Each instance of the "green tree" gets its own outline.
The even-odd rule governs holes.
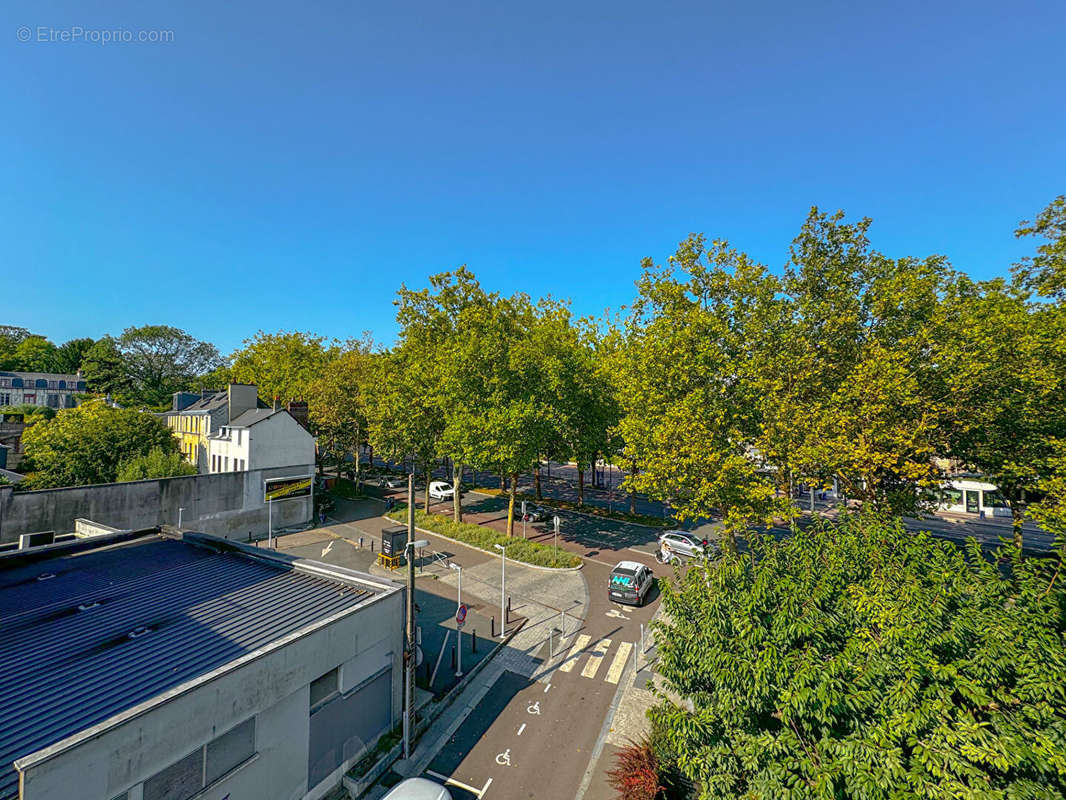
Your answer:
[[[0,325],[0,370],[17,370],[16,350],[19,343],[32,334],[26,329],[18,326],[6,325]]]
[[[58,347],[55,354],[55,363],[56,371],[67,374],[75,374],[82,366],[88,353],[96,342],[90,338],[77,338],[67,341]]]
[[[322,374],[330,360],[339,354],[338,343],[328,343],[324,337],[302,332],[281,332],[269,334],[259,330],[255,337],[244,341],[244,347],[231,355],[231,378],[237,382],[257,384],[261,396],[269,400],[275,398],[283,403],[306,398],[311,386]]]
[[[152,414],[130,409],[115,409],[98,400],[86,402],[74,409],[60,410],[53,419],[35,424],[23,434],[23,443],[30,473],[24,484],[36,489],[115,482],[119,465],[133,458],[145,455],[157,448],[165,455],[178,453],[177,441],[163,422]]]
[[[132,381],[126,369],[123,356],[115,339],[110,336],[105,336],[95,342],[86,352],[82,362],[83,375],[90,392],[125,399],[132,390]]]
[[[936,359],[942,366],[946,394],[954,405],[957,423],[948,431],[949,453],[963,464],[978,470],[999,489],[1012,513],[1015,543],[1021,547],[1026,494],[1033,491],[1050,472],[1049,461],[1055,454],[1052,440],[1066,437],[1066,408],[1061,400],[1066,385],[1066,317],[1061,308],[1031,301],[1026,289],[1000,279],[976,283],[960,276],[945,301]]]
[[[185,461],[179,452],[167,452],[157,446],[146,454],[131,457],[120,464],[117,471],[116,481],[121,482],[165,478],[197,474],[196,466]]]
[[[1033,222],[1023,221],[1014,234],[1018,237],[1035,236],[1046,238],[1046,242],[1038,247],[1035,256],[1025,259],[1014,267],[1015,275],[1023,285],[1045,297],[1066,301],[1066,195],[1060,195],[1039,214]]]
[[[16,346],[15,351],[16,371],[49,373],[57,371],[57,347],[44,336],[30,335],[21,340]]]
[[[121,358],[122,369],[130,384],[125,401],[129,404],[141,404],[157,407],[165,406],[174,392],[191,388],[196,377],[217,367],[221,362],[217,349],[212,344],[197,340],[183,330],[163,325],[148,325],[137,328],[127,328],[115,343]]]
[[[362,342],[333,359],[325,368],[321,376],[311,383],[308,392],[309,416],[321,443],[327,443],[337,459],[337,473],[339,478],[343,456],[350,452],[354,453],[354,467],[358,486],[360,468],[359,447],[367,441],[368,430],[367,411],[370,396],[375,390],[373,341],[367,336]]]
[[[664,620],[657,633],[662,702],[650,713],[683,772],[698,788],[699,798],[958,798],[1061,797],[1066,790],[1066,652],[1060,617],[1066,595],[1055,581],[1056,565],[1039,559],[1022,560],[1017,550],[1001,551],[1004,570],[972,541],[964,548],[871,519],[848,518],[838,525],[819,524],[782,541],[756,536],[750,555],[725,554],[720,564],[696,567],[663,593]]]
[[[752,523],[769,523],[776,514],[788,514],[784,503],[776,498],[774,485],[753,449],[760,430],[760,386],[750,377],[758,365],[757,355],[770,337],[769,326],[760,319],[779,292],[779,283],[762,267],[720,240],[707,247],[703,236],[693,236],[683,242],[667,267],[658,267],[646,259],[637,297],[623,331],[624,342],[611,359],[622,415],[618,430],[625,442],[627,455],[638,462],[641,471],[628,479],[629,487],[669,501],[679,519],[692,519],[724,513],[729,543],[737,529]]]

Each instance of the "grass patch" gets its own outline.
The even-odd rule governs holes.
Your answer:
[[[493,529],[470,523],[456,523],[452,518],[437,514],[426,514],[423,510],[415,509],[415,525],[421,528],[465,543],[492,552],[495,544],[506,545],[508,557],[516,561],[538,566],[562,568],[580,566],[581,558],[564,550],[559,550],[557,558],[552,546],[516,537],[510,537]],[[407,522],[407,504],[399,504],[386,516],[400,523]]]

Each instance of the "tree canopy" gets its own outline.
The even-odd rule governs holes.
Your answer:
[[[38,422],[24,432],[22,440],[30,474],[22,487],[37,489],[115,482],[121,464],[157,449],[164,455],[179,453],[177,441],[164,423],[153,414],[131,409],[115,409],[98,400],[92,400],[72,409],[60,410],[53,419]]]
[[[820,524],[782,541],[757,536],[750,554],[726,554],[720,564],[693,568],[663,595],[665,618],[657,630],[663,702],[650,713],[700,798],[955,798],[1061,797],[1066,788],[1066,651],[1060,615],[1066,596],[1057,578],[1058,562],[1021,558],[1017,550],[1002,551],[1003,569],[972,542],[966,549],[874,519],[848,518],[838,525]]]

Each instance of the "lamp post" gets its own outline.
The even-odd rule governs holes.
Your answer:
[[[457,668],[456,677],[462,677],[461,652],[462,647],[461,642],[461,625],[458,621],[458,613],[462,606],[461,595],[462,566],[455,563],[449,563],[449,567],[458,571],[457,600]]]
[[[182,517],[184,509],[183,507],[179,507],[178,512],[178,522],[177,526],[180,531],[182,527]]]
[[[412,726],[413,721],[412,716],[414,697],[414,673],[416,662],[415,625],[415,606],[414,599],[415,577],[413,554],[414,549],[428,546],[428,540],[414,540],[414,476],[411,472],[408,477],[408,540],[404,549],[404,556],[408,564],[408,580],[406,624],[406,676],[403,726],[404,748],[404,759],[410,758],[411,750]]]
[[[505,555],[506,547],[505,545],[496,544],[493,546],[501,552],[501,614],[500,639],[505,638],[506,622],[506,603],[505,580],[505,563],[506,559]]]

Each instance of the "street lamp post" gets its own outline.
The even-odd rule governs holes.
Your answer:
[[[461,625],[458,621],[458,613],[462,606],[461,595],[462,566],[454,563],[449,563],[449,567],[458,571],[457,602],[457,668],[456,677],[462,677],[461,652],[462,648],[461,631]]]
[[[182,527],[182,517],[184,509],[183,507],[179,507],[178,512],[178,522],[177,526],[180,531]]]
[[[414,673],[416,662],[415,623],[415,605],[414,598],[415,578],[413,550],[428,546],[428,540],[414,540],[414,476],[411,472],[408,481],[408,540],[404,549],[404,556],[408,564],[408,582],[406,624],[406,677],[403,727],[404,745],[404,759],[410,758],[413,720],[412,716],[414,697]]]
[[[505,565],[506,557],[505,558],[506,545],[494,544],[495,548],[501,551],[501,615],[500,638],[505,639],[506,619]]]

